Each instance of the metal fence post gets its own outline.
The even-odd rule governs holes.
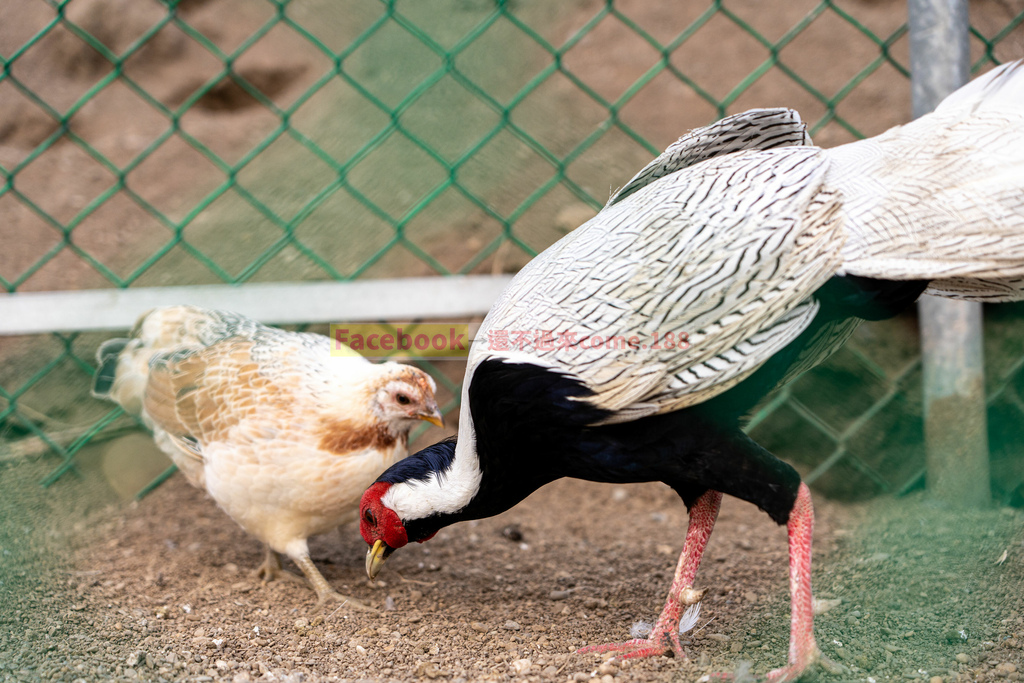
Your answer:
[[[924,296],[919,304],[924,376],[924,412],[927,455],[927,485],[932,498],[947,505],[974,507],[987,506],[991,500],[985,402],[981,304]],[[913,113],[915,118],[933,110],[942,99],[969,79],[969,30],[967,0],[908,0],[910,35]]]

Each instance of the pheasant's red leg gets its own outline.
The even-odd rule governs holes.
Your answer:
[[[633,658],[666,654],[672,649],[680,658],[685,657],[679,641],[678,626],[681,614],[685,608],[700,601],[704,593],[692,590],[693,581],[716,520],[723,494],[716,491],[708,491],[698,499],[690,510],[688,527],[684,547],[681,553],[667,601],[648,639],[636,639],[620,643],[583,647],[578,653],[599,652],[614,652],[623,658]]]
[[[813,529],[813,510],[809,489],[802,482],[787,526],[789,541],[791,609],[791,636],[788,662],[786,666],[771,671],[765,679],[771,683],[782,683],[798,679],[816,661],[829,668],[837,666],[822,656],[816,644],[813,633],[813,610],[811,586],[811,545]],[[732,680],[732,674],[712,674],[707,680]]]

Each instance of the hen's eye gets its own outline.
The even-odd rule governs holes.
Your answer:
[[[412,401],[407,395],[403,394],[398,394],[396,397],[397,402],[401,405],[407,405]]]
[[[369,510],[367,510],[364,515],[364,519],[370,526],[375,525],[375,519],[372,512]]]

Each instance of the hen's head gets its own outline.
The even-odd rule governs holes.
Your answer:
[[[426,448],[417,453],[394,464],[363,494],[360,506],[360,532],[370,547],[366,559],[366,571],[370,578],[374,578],[393,551],[412,541],[423,542],[430,539],[443,527],[452,522],[444,513],[447,507],[444,492],[439,486],[446,478],[454,456],[456,439],[450,438]]]
[[[373,411],[378,418],[385,422],[397,433],[406,433],[421,420],[429,422],[437,426],[443,426],[443,417],[438,407],[435,396],[436,384],[429,375],[416,367],[394,363],[385,363],[380,367],[385,371],[375,385],[371,402]]]

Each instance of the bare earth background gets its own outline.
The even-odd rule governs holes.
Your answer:
[[[312,591],[286,582],[262,585],[250,575],[262,551],[202,493],[175,477],[139,504],[130,497],[166,464],[145,435],[136,434],[83,450],[75,473],[45,491],[37,483],[55,467],[48,458],[0,457],[0,680],[368,680],[691,681],[712,670],[763,673],[786,661],[788,615],[786,534],[750,505],[727,499],[697,582],[710,590],[685,662],[662,658],[613,665],[572,653],[582,645],[626,639],[633,623],[657,617],[685,534],[686,513],[678,499],[663,485],[603,486],[574,481],[556,482],[501,517],[452,527],[429,543],[397,552],[375,585],[363,576],[364,545],[353,526],[313,541],[313,558],[333,585],[382,610],[377,616],[334,607],[316,612]],[[848,674],[822,680],[1017,680],[1024,663],[1024,514],[1013,508],[964,513],[937,509],[917,493],[899,500],[840,505],[816,495],[815,594],[840,602],[817,620],[818,641],[825,653],[848,667]],[[71,218],[111,181],[74,145],[61,143],[24,170],[18,185],[61,221]],[[76,228],[76,242],[124,278],[168,236],[130,201],[117,199]],[[131,159],[165,124],[122,87],[115,87],[75,116],[71,128],[118,163]],[[129,176],[131,188],[175,218],[224,179],[185,145],[170,144]],[[183,118],[182,127],[234,160],[278,123],[226,85]],[[168,33],[142,52],[125,70],[169,104],[179,103],[217,67],[197,45]],[[232,274],[248,266],[247,246],[276,239],[276,233],[229,196],[191,223],[186,236]],[[57,102],[71,102],[106,67],[71,37],[59,34],[18,63],[18,76]],[[644,44],[610,22],[565,56],[568,67],[613,97],[645,70]],[[719,97],[766,55],[720,21],[676,56]],[[308,47],[276,33],[235,67],[273,97],[286,102],[319,76],[321,67]],[[659,146],[714,117],[710,107],[683,88],[667,84],[654,101],[642,93],[620,115]],[[543,95],[563,116],[526,102],[515,116],[554,150],[567,149],[601,117],[567,81],[555,79]],[[878,48],[850,37],[839,24],[808,31],[785,60],[827,93],[851,76],[842,61],[822,58],[838,49],[866,58]],[[0,197],[0,275],[20,276],[59,237],[17,203]],[[845,100],[840,111],[872,135],[907,119],[906,81],[885,67]],[[450,269],[468,261],[495,228],[467,206],[454,223],[429,214],[409,231]],[[302,238],[345,273],[380,246],[373,232],[346,233],[354,208],[338,204],[303,229]],[[40,426],[52,431],[102,413],[108,408],[88,398],[86,377],[42,382],[22,401],[40,412]],[[0,85],[0,162],[17,164],[56,125],[6,85]],[[151,23],[154,4],[75,0],[68,13],[121,50]],[[649,156],[629,141],[615,140],[569,167],[572,178],[599,198],[628,178]],[[534,180],[551,170],[500,145],[492,153],[504,163],[467,173],[494,205],[521,200]],[[189,21],[225,47],[239,43],[264,18],[256,3],[183,2]],[[241,175],[251,190],[284,214],[308,178],[278,171],[294,149],[271,151]],[[587,217],[588,206],[556,194],[546,212],[523,218],[524,238],[539,249]],[[85,261],[65,253],[24,280],[26,290],[109,286]],[[821,105],[773,71],[732,107],[794,105],[811,122],[823,113]],[[0,382],[12,387],[43,364],[52,339],[0,338]],[[353,174],[375,198],[408,207],[422,178],[385,162]],[[774,40],[817,2],[766,3],[747,0],[729,6]],[[704,4],[631,2],[616,3],[647,26],[672,36],[696,16]],[[217,281],[215,275],[177,247],[136,281],[139,286]],[[346,93],[332,93],[293,118],[313,138],[342,110],[353,127],[380,125],[356,115]],[[545,3],[523,3],[556,44],[585,22],[599,3],[582,1],[557,14]],[[27,39],[53,11],[41,2],[27,3],[0,24],[2,54]],[[903,2],[837,2],[881,34],[904,21]],[[323,273],[286,248],[253,279],[311,279]],[[366,275],[427,274],[428,267],[400,249],[376,264]],[[976,2],[971,11],[976,25],[1000,26],[1018,9],[1005,2]],[[505,251],[480,263],[476,271],[516,270],[526,254]],[[326,31],[342,46],[361,19],[354,14]],[[830,123],[816,138],[826,147],[846,141],[850,133]],[[342,155],[347,137],[336,130],[317,139]],[[76,341],[85,357],[102,336],[85,334]],[[528,57],[512,56],[505,69],[531,68]],[[444,102],[425,121],[444,128]],[[1009,40],[1004,58],[1023,55],[1019,41]],[[376,69],[372,53],[355,68]],[[462,370],[454,364],[443,370],[456,379]],[[431,429],[419,445],[443,434]],[[905,54],[905,37],[892,50]]]

